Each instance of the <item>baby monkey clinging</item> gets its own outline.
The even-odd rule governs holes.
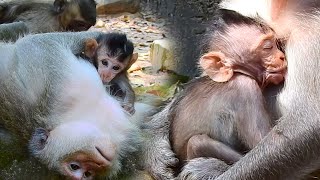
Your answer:
[[[97,69],[100,76],[104,84],[110,85],[110,92],[112,95],[119,96],[122,100],[122,107],[131,114],[134,114],[135,110],[134,107],[135,95],[133,90],[130,84],[127,71],[131,66],[138,58],[138,53],[133,53],[134,49],[133,43],[129,40],[127,38],[125,34],[117,33],[109,33],[101,35],[96,39],[88,39],[85,43],[85,47],[84,54]]]

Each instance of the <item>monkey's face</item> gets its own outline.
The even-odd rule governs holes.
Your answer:
[[[96,4],[94,0],[82,0],[78,1],[74,1],[66,2],[65,3],[63,7],[63,10],[59,16],[60,18],[60,22],[65,29],[69,31],[85,31],[87,30],[96,23]]]
[[[255,48],[255,52],[254,54],[256,55],[255,59],[258,59],[263,68],[263,77],[264,75],[262,86],[266,86],[266,85],[271,83],[274,84],[278,84],[284,81],[284,77],[285,79],[287,65],[286,60],[284,53],[280,50],[278,48],[277,43],[274,32],[273,33],[272,31],[265,35],[262,35],[258,42],[258,46],[253,48]]]
[[[253,78],[259,83],[261,87],[265,87],[268,83],[278,84],[283,81],[286,73],[286,66],[287,66],[284,54],[277,48],[277,46],[274,32],[267,27],[263,28],[256,25],[235,25],[228,28],[224,34],[217,33],[212,46],[212,51],[201,57],[200,64],[204,70],[205,73],[212,79],[217,82],[225,82],[231,79],[235,72],[247,75]]]
[[[100,57],[98,55],[98,72],[101,78],[104,83],[108,83],[113,79],[115,78],[117,74],[121,73],[125,68],[126,67],[126,63],[123,63],[119,62],[117,58],[114,58],[106,56]]]
[[[89,123],[83,122],[70,122],[57,127],[50,132],[43,129],[38,129],[34,134],[30,143],[30,148],[35,156],[45,163],[49,165],[50,168],[58,171],[62,174],[73,179],[90,179],[98,175],[105,174],[111,171],[115,171],[118,167],[117,153],[119,145],[112,141],[113,140],[98,128]]]
[[[236,28],[230,28],[229,34],[230,38],[234,37],[235,40],[230,40],[232,45],[233,43],[236,49],[237,47],[237,54],[242,57],[233,64],[239,65],[240,72],[246,71],[247,74],[251,74],[253,77],[257,77],[257,79],[262,86],[265,86],[270,83],[277,84],[284,81],[286,70],[287,65],[284,53],[278,49],[275,33],[270,29],[266,28],[265,32],[263,32],[255,26],[241,26]],[[243,32],[251,35],[249,37],[244,35]]]

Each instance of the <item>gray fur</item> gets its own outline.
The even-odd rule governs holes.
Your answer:
[[[32,1],[26,0],[19,1],[17,0],[10,0],[12,1],[4,2],[0,3],[0,23],[7,23],[23,21],[30,32],[35,33],[41,33],[63,31],[76,31],[87,30],[91,26],[95,24],[96,20],[96,14],[95,3],[90,0],[83,0],[79,1],[75,0],[67,1],[62,1],[62,9],[58,10],[59,8],[54,6],[54,0],[50,1],[42,1],[30,0]],[[80,29],[80,25],[69,27],[70,23],[74,23],[74,20],[80,20],[88,26],[84,29]],[[77,9],[77,12],[72,10]],[[68,19],[69,22],[64,21]],[[82,9],[86,7],[86,10]],[[82,14],[85,12],[87,14]]]
[[[68,76],[69,69],[66,65],[69,60],[66,56],[66,50],[71,49],[70,53],[75,53],[80,52],[84,47],[84,40],[90,37],[95,37],[100,34],[96,32],[87,32],[83,33],[58,33],[52,34],[30,35],[20,39],[14,44],[0,44],[0,52],[1,56],[8,54],[9,49],[13,49],[11,56],[12,59],[7,62],[5,58],[1,58],[0,67],[1,71],[0,76],[0,84],[1,88],[0,101],[0,121],[8,130],[17,131],[16,124],[22,124],[26,127],[19,129],[17,133],[24,135],[25,140],[28,140],[34,127],[44,127],[51,129],[55,124],[53,119],[49,120],[46,116],[48,116],[53,108],[52,106],[60,101],[57,97],[57,94],[61,88],[63,80]],[[29,78],[20,77],[22,75]],[[45,86],[50,85],[50,87]]]
[[[155,115],[153,117],[149,122],[145,123],[144,128],[148,136],[144,142],[143,157],[144,167],[155,179],[159,179],[168,180],[174,178],[174,173],[171,167],[178,165],[178,160],[175,156],[174,152],[172,151],[171,146],[169,140],[169,132],[170,122],[168,117],[170,110],[171,105],[172,107],[173,102],[169,103],[162,111]]]
[[[178,175],[177,179],[181,179],[182,180],[186,179],[193,180],[208,180],[213,179],[217,177],[227,170],[228,170],[229,166],[224,163],[223,161],[213,158],[196,158],[191,160],[183,167],[183,168],[182,172]]]
[[[62,120],[58,114],[68,111],[70,107],[64,104],[64,99],[61,99],[61,92],[65,87],[74,77],[72,69],[73,61],[81,61],[86,63],[86,61],[73,55],[80,53],[84,48],[85,40],[89,38],[96,38],[102,33],[96,32],[80,32],[78,33],[53,33],[30,35],[25,36],[14,43],[0,43],[0,120],[1,128],[8,129],[4,133],[10,132],[10,137],[15,137],[18,141],[12,143],[18,143],[21,148],[26,147],[32,134],[37,127],[41,127],[50,130],[54,129]],[[129,130],[122,133],[127,137],[120,146],[117,158],[120,160],[113,164],[115,171],[109,173],[109,178],[115,178],[119,175],[126,174],[135,170],[138,165],[138,154],[141,141],[140,133],[136,125],[133,123],[129,125]],[[12,178],[21,178],[20,174],[10,171],[1,171],[0,173]],[[88,62],[88,68],[95,72],[93,68]],[[100,83],[103,90],[102,83],[99,81],[98,86]],[[119,112],[123,110],[119,107]],[[33,168],[38,168],[38,166],[33,166]],[[16,167],[13,163],[12,168]],[[9,143],[13,141],[8,139]],[[99,79],[97,73],[97,80]],[[22,167],[27,169],[29,167]]]
[[[3,17],[0,17],[0,22],[4,23],[17,22],[21,21],[24,22],[31,32],[37,33],[44,32],[62,31],[63,29],[60,24],[57,18],[52,18],[54,17],[53,10],[53,4],[48,2],[41,3],[37,2],[27,1],[12,1],[8,2],[3,2],[0,6],[5,7],[0,12],[3,11]],[[41,12],[40,14],[35,12]]]
[[[16,22],[12,23],[6,24],[1,24],[0,27],[0,41],[16,41],[16,40],[24,35],[29,33],[29,30],[25,23],[21,22]]]

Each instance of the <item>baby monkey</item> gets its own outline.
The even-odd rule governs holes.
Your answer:
[[[272,126],[272,122],[269,113],[265,107],[265,101],[262,92],[267,85],[283,83],[286,72],[286,62],[284,53],[278,49],[276,35],[272,29],[258,20],[245,17],[235,12],[221,9],[217,15],[219,18],[214,25],[214,31],[208,39],[208,52],[201,57],[199,63],[204,72],[205,76],[190,83],[186,88],[173,111],[171,129],[171,138],[174,151],[180,160],[188,160],[200,157],[212,157],[223,160],[229,164],[232,164],[240,159],[244,153],[254,148],[270,130]]]
[[[110,94],[121,98],[122,103],[122,107],[131,114],[134,114],[135,110],[134,107],[135,95],[133,90],[130,84],[127,71],[131,66],[136,61],[138,57],[138,53],[133,53],[134,49],[133,43],[129,40],[127,38],[125,34],[117,33],[110,33],[101,35],[96,39],[90,39],[86,40],[83,54],[96,68],[101,78],[102,82],[110,87]]]

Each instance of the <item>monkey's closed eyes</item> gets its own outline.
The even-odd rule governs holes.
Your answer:
[[[266,50],[271,50],[273,47],[275,42],[269,39],[268,39],[264,41],[263,44],[263,49]]]

